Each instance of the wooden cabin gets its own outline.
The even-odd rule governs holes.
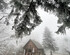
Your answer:
[[[44,51],[42,46],[41,45],[41,44],[34,40],[32,40],[30,39],[24,46],[24,48],[23,46],[24,51],[23,55],[44,55]]]

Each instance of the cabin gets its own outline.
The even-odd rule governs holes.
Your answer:
[[[24,48],[23,46],[24,51],[23,55],[44,55],[44,51],[42,45],[36,41],[35,40],[31,40],[31,38],[24,46]]]

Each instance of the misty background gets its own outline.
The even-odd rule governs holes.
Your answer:
[[[48,27],[52,34],[52,36],[55,39],[55,41],[58,47],[59,47],[59,53],[64,53],[65,52],[64,48],[67,48],[68,50],[70,50],[70,47],[69,46],[70,46],[70,29],[66,28],[66,34],[63,35],[63,34],[56,34],[55,32],[58,30],[58,26],[63,24],[57,24],[58,17],[54,15],[53,13],[50,12],[50,13],[45,12],[43,9],[39,7],[37,10],[38,11],[38,13],[43,21],[40,25],[35,28],[34,30],[32,31],[31,35],[28,36],[24,35],[22,39],[20,38],[20,39],[16,39],[16,38],[14,38],[14,30],[11,29],[12,28],[11,26],[13,25],[12,23],[13,20],[8,21],[10,22],[10,25],[9,26],[7,26],[3,23],[4,20],[0,21],[0,52],[2,53],[2,52],[4,52],[8,49],[10,50],[11,49],[11,52],[14,48],[15,50],[21,49],[21,47],[23,47],[24,44],[26,43],[29,39],[32,39],[35,40],[42,44],[42,41],[43,41],[43,33],[44,33],[44,29],[45,27]],[[5,11],[9,13],[10,10],[7,11]],[[18,43],[16,43],[16,40],[18,40]],[[11,36],[12,36],[12,37]],[[11,38],[10,37],[11,37]]]

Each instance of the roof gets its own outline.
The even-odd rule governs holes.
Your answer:
[[[36,45],[37,48],[42,49],[43,49],[42,45],[38,42],[34,40],[31,41]]]
[[[29,42],[30,41],[32,41],[38,49],[43,49],[42,45],[38,42],[34,40],[32,40],[31,39],[23,46],[25,47]]]

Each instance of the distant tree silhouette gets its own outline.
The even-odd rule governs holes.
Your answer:
[[[45,50],[48,50],[46,49],[50,50],[50,55],[52,55],[52,50],[53,52],[59,49],[57,48],[59,47],[57,47],[54,39],[51,34],[50,30],[46,27],[44,32],[43,41],[43,45]]]

